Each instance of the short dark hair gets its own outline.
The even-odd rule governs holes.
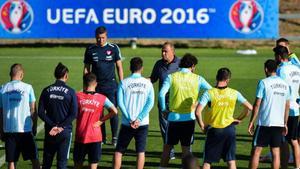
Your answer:
[[[273,53],[274,51],[275,55],[278,55],[282,57],[283,58],[288,58],[289,57],[289,53],[287,47],[279,45],[273,48]]]
[[[282,42],[289,44],[289,43],[288,39],[284,38],[280,38],[276,40],[276,46],[280,45],[278,44]]]
[[[223,67],[225,68],[221,68],[217,71],[216,80],[218,81],[222,81],[227,80],[231,78],[231,70],[230,72],[229,68]]]
[[[180,68],[188,68],[192,67],[192,66],[197,64],[198,62],[197,58],[193,55],[189,53],[186,53],[182,58],[179,65]]]
[[[10,74],[8,74],[12,77],[16,76],[18,72],[23,71],[23,67],[22,64],[17,63],[13,64],[10,68]]]
[[[103,26],[100,26],[96,28],[95,32],[95,36],[98,36],[100,34],[107,33],[107,29]]]
[[[131,59],[130,62],[130,69],[132,73],[133,73],[139,70],[143,67],[143,60],[139,57],[135,57]]]
[[[268,71],[270,73],[276,72],[277,68],[277,64],[275,60],[271,59],[268,59],[264,64],[264,66]]]
[[[65,74],[69,72],[68,68],[60,62],[59,62],[55,69],[54,75],[56,79],[60,79],[65,76]]]
[[[97,79],[96,75],[94,73],[90,72],[91,73],[88,73],[83,76],[83,83],[84,87],[88,87],[91,83],[96,81]]]

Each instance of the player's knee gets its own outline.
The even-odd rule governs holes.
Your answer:
[[[294,147],[299,147],[299,145],[298,140],[293,140],[292,138],[291,143],[291,145]]]

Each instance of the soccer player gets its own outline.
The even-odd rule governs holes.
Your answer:
[[[289,110],[290,90],[288,84],[282,79],[276,75],[276,71],[277,67],[276,61],[272,60],[267,60],[264,65],[265,71],[267,78],[260,80],[258,84],[256,93],[256,97],[253,110],[248,128],[248,132],[253,136],[254,127],[256,119],[258,118],[257,126],[253,138],[253,146],[251,154],[251,160],[249,164],[249,168],[254,169],[258,168],[259,162],[259,157],[264,146],[265,147],[270,146],[273,159],[272,162],[272,169],[279,169],[280,165],[280,148],[282,141],[282,134],[287,135],[287,123]]]
[[[121,81],[118,91],[118,102],[120,109],[122,113],[122,123],[117,144],[116,149],[114,156],[114,169],[120,169],[122,161],[122,156],[125,152],[132,138],[134,138],[135,142],[137,157],[136,161],[137,169],[143,169],[145,160],[145,150],[148,131],[149,119],[149,113],[152,108],[154,104],[154,90],[151,82],[147,79],[141,76],[143,69],[143,63],[142,59],[138,57],[133,57],[130,62],[130,69],[132,73],[129,77]]]
[[[193,73],[198,62],[196,57],[190,54],[185,54],[181,60],[179,65],[180,71],[168,75],[164,82],[159,94],[159,104],[163,114],[168,121],[166,136],[166,142],[164,146],[160,165],[160,169],[161,168],[167,167],[169,160],[170,149],[180,141],[182,149],[182,159],[191,153],[190,150],[190,146],[193,141],[193,136],[195,125],[195,110],[200,89],[204,89],[207,90],[211,88],[207,81],[202,77],[198,75]],[[169,111],[167,108],[165,99],[168,91],[170,92],[169,99]]]
[[[78,92],[77,96],[79,111],[77,117],[76,126],[76,130],[74,150],[73,154],[74,158],[75,169],[79,169],[82,168],[83,164],[86,154],[88,154],[88,160],[90,164],[90,169],[97,169],[97,164],[100,159],[101,155],[101,140],[102,142],[101,126],[104,122],[112,117],[118,113],[116,108],[107,97],[101,94],[95,93],[95,91],[97,84],[96,77],[93,73],[89,73],[84,75],[83,80],[84,88],[83,92]],[[104,107],[108,109],[109,113],[102,117]]]
[[[31,85],[26,83],[22,82],[24,75],[24,70],[21,64],[16,63],[12,65],[10,69],[10,73],[11,81],[3,85],[0,90],[0,134],[1,138],[5,143],[5,150],[6,160],[8,163],[8,169],[15,169],[21,152],[24,160],[32,160],[32,169],[39,169],[40,167],[38,156],[37,147],[34,138],[35,133],[36,135],[37,119],[37,115],[35,105],[36,97],[35,99],[34,91]]]
[[[215,87],[205,92],[199,101],[196,111],[196,115],[197,121],[200,127],[206,134],[206,138],[204,152],[204,160],[203,169],[207,169],[211,168],[211,163],[219,162],[221,158],[228,163],[228,169],[236,169],[236,159],[235,155],[236,149],[236,140],[235,125],[239,124],[250,112],[252,110],[252,106],[238,91],[228,87],[229,82],[231,78],[231,71],[227,68],[222,68],[218,70],[216,77],[217,83]],[[244,110],[236,119],[233,117],[236,103],[237,102],[241,103],[244,107]],[[207,119],[203,123],[202,116],[202,112],[207,103],[210,103],[210,111],[206,115]]]
[[[68,73],[69,71],[67,67],[60,62],[55,69],[54,75],[56,79],[55,83],[43,89],[40,97],[38,110],[38,114],[41,119],[45,122],[45,134],[44,143],[43,162],[42,169],[50,169],[52,165],[53,159],[56,152],[57,154],[57,169],[66,169],[67,165],[67,161],[69,156],[69,152],[71,144],[72,134],[72,122],[75,118],[77,114],[78,108],[76,94],[73,89],[66,85],[66,81],[68,80]]]
[[[156,83],[159,79],[159,90],[161,89],[163,82],[169,74],[176,72],[179,68],[180,58],[178,58],[175,54],[175,48],[173,44],[169,42],[165,42],[163,45],[161,53],[161,59],[156,62],[153,68],[150,78],[152,83]],[[164,144],[166,143],[166,139],[165,134],[166,136],[167,120],[162,116],[162,112],[159,105],[158,104],[159,116],[159,125]],[[165,99],[166,103],[166,107],[167,111],[169,109],[168,104],[169,106],[169,92],[168,92]],[[174,148],[172,148],[170,152],[170,159],[175,159],[175,157]]]
[[[299,97],[300,75],[300,71],[299,67],[289,62],[289,55],[288,48],[287,48],[283,46],[278,46],[273,49],[273,50],[275,54],[275,58],[278,63],[280,63],[277,69],[277,75],[283,79],[289,86],[291,90],[290,107],[288,122],[287,124],[288,128],[288,133],[286,137],[287,142],[284,143],[286,144],[290,143],[291,146],[293,151],[294,160],[294,164],[296,168],[300,168],[300,149],[298,141],[298,126],[299,110],[299,106],[297,102],[297,100]],[[288,145],[284,146],[283,147],[283,151],[286,151],[288,155]],[[286,160],[290,159],[287,156]]]
[[[294,52],[293,54],[289,48],[289,43],[288,39],[284,38],[279,38],[276,42],[276,46],[283,46],[287,48],[288,50],[288,55],[289,53],[288,60],[292,62],[291,63],[297,66],[300,66],[300,62],[298,58]]]
[[[289,43],[288,39],[284,38],[280,38],[276,40],[276,46],[283,46],[287,48],[289,55],[288,59],[293,65],[300,66],[300,62],[298,58],[295,53],[292,53],[289,47]],[[286,159],[281,161],[281,165],[283,168],[287,168],[288,167],[288,163],[293,161],[292,155],[288,160]],[[266,155],[261,157],[260,161],[264,162],[268,161],[271,161],[271,152],[270,152]],[[280,62],[278,59],[277,62],[278,66],[280,63]],[[285,145],[285,148],[288,148],[288,145]],[[300,121],[299,123],[299,131],[300,129]],[[300,144],[300,140],[299,138],[299,142]],[[284,148],[283,146],[282,148]],[[287,151],[286,153],[288,153]]]
[[[119,79],[119,80],[123,80],[123,71],[121,59],[122,59],[121,54],[119,47],[115,44],[107,42],[107,31],[105,27],[99,26],[95,32],[96,44],[91,45],[87,47],[84,56],[84,74],[92,72],[97,76],[97,80],[98,84],[96,88],[96,92],[105,95],[116,107],[117,103],[117,97],[116,99],[118,85],[116,79],[115,71],[115,67],[116,67]],[[111,130],[112,134],[112,144],[116,145],[117,140],[118,124],[118,117],[117,115],[110,119]],[[103,139],[103,143],[106,143],[106,137],[105,124],[101,124]]]

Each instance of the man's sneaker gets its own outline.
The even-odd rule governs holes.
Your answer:
[[[117,144],[117,137],[113,137],[112,142],[112,144],[115,148]]]
[[[102,140],[101,145],[106,144],[107,144],[107,141],[106,140]]]
[[[294,163],[294,158],[292,153],[290,153],[289,159],[288,163],[290,164]]]
[[[175,156],[175,151],[173,147],[170,152],[170,160],[172,160],[176,159]]]

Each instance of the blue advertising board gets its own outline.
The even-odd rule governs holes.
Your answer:
[[[20,39],[25,38],[92,38],[96,27],[103,25],[108,29],[110,38],[128,38],[132,37],[143,38],[212,38],[216,39],[229,38],[233,39],[274,38],[278,37],[278,0],[150,0],[55,0],[0,0],[0,20],[1,24],[0,29],[0,38]]]

